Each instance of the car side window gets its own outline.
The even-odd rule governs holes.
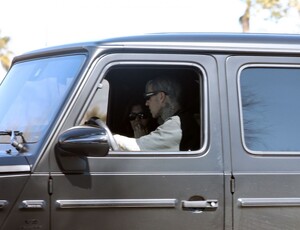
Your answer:
[[[300,135],[299,131],[300,127],[300,107],[298,106],[300,97],[300,67],[276,67],[270,66],[268,67],[253,67],[242,69],[240,76],[240,88],[242,115],[242,131],[244,135],[244,145],[249,151],[280,152],[300,151]]]
[[[202,71],[194,66],[182,65],[152,65],[146,64],[144,65],[128,64],[126,65],[116,65],[112,67],[105,73],[103,82],[107,82],[107,89],[104,95],[95,95],[86,113],[84,120],[88,120],[88,117],[97,116],[104,120],[113,134],[117,134],[128,137],[135,138],[139,138],[144,135],[148,135],[156,129],[163,122],[159,119],[153,118],[149,109],[146,105],[144,96],[146,83],[158,76],[170,76],[175,79],[180,81],[182,85],[183,93],[184,108],[191,112],[192,116],[199,128],[197,138],[199,149],[202,147],[204,137],[203,134],[203,116],[204,112],[202,107],[203,93],[203,76]],[[147,121],[147,127],[136,133],[133,129],[134,122],[138,120]],[[100,101],[107,101],[106,107],[107,113],[101,114],[102,110],[99,110],[97,104]]]

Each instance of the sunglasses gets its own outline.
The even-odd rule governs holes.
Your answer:
[[[144,98],[146,101],[150,99],[151,97],[156,95],[161,92],[162,92],[166,95],[167,95],[169,94],[163,91],[154,91],[152,92],[144,93]]]
[[[140,119],[146,119],[148,117],[145,113],[141,112],[142,113],[130,113],[128,118],[129,118],[130,121],[132,121],[136,119],[138,117]]]

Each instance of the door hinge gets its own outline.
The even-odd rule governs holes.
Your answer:
[[[233,195],[235,191],[235,178],[232,176],[230,180],[230,190]]]
[[[52,195],[53,191],[53,181],[52,177],[49,177],[48,184],[48,194],[51,195]]]

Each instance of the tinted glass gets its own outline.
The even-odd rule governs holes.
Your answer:
[[[256,151],[300,151],[300,108],[299,104],[300,98],[300,68],[290,68],[286,67],[280,68],[269,68],[248,68],[242,71],[240,78],[243,125],[245,146],[249,149]]]
[[[202,74],[200,69],[183,65],[167,65],[163,64],[147,65],[133,65],[117,65],[112,68],[105,74],[105,79],[110,83],[107,119],[107,124],[112,133],[131,138],[136,138],[143,139],[144,143],[138,147],[142,146],[140,151],[153,153],[159,151],[164,153],[177,151],[198,150],[203,146],[204,140],[204,136],[202,130],[204,130],[204,105],[200,102],[204,101],[203,90],[199,90],[203,87]],[[181,98],[177,100],[181,105],[181,118],[180,123],[176,123],[173,127],[180,129],[181,132],[170,131],[160,131],[163,129],[159,125],[163,123],[161,117],[153,116],[149,105],[144,97],[148,82],[158,77],[162,77],[167,76],[171,77],[176,81],[180,83],[181,90]],[[128,117],[131,113],[136,114],[141,113],[145,114],[144,120],[137,116],[133,121]],[[131,154],[138,149],[131,150],[129,146],[128,148],[121,149]],[[164,88],[165,93],[172,95],[172,88]],[[180,136],[181,140],[177,143],[178,137],[182,132],[184,127],[184,139]],[[165,107],[164,112],[170,108]],[[185,124],[179,127],[178,124]],[[187,152],[192,154],[192,151]],[[156,113],[154,108],[154,114]]]

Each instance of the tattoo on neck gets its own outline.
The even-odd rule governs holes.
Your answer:
[[[178,108],[178,106],[168,103],[167,103],[163,109],[162,110],[161,117],[164,121],[175,114],[177,112]]]

